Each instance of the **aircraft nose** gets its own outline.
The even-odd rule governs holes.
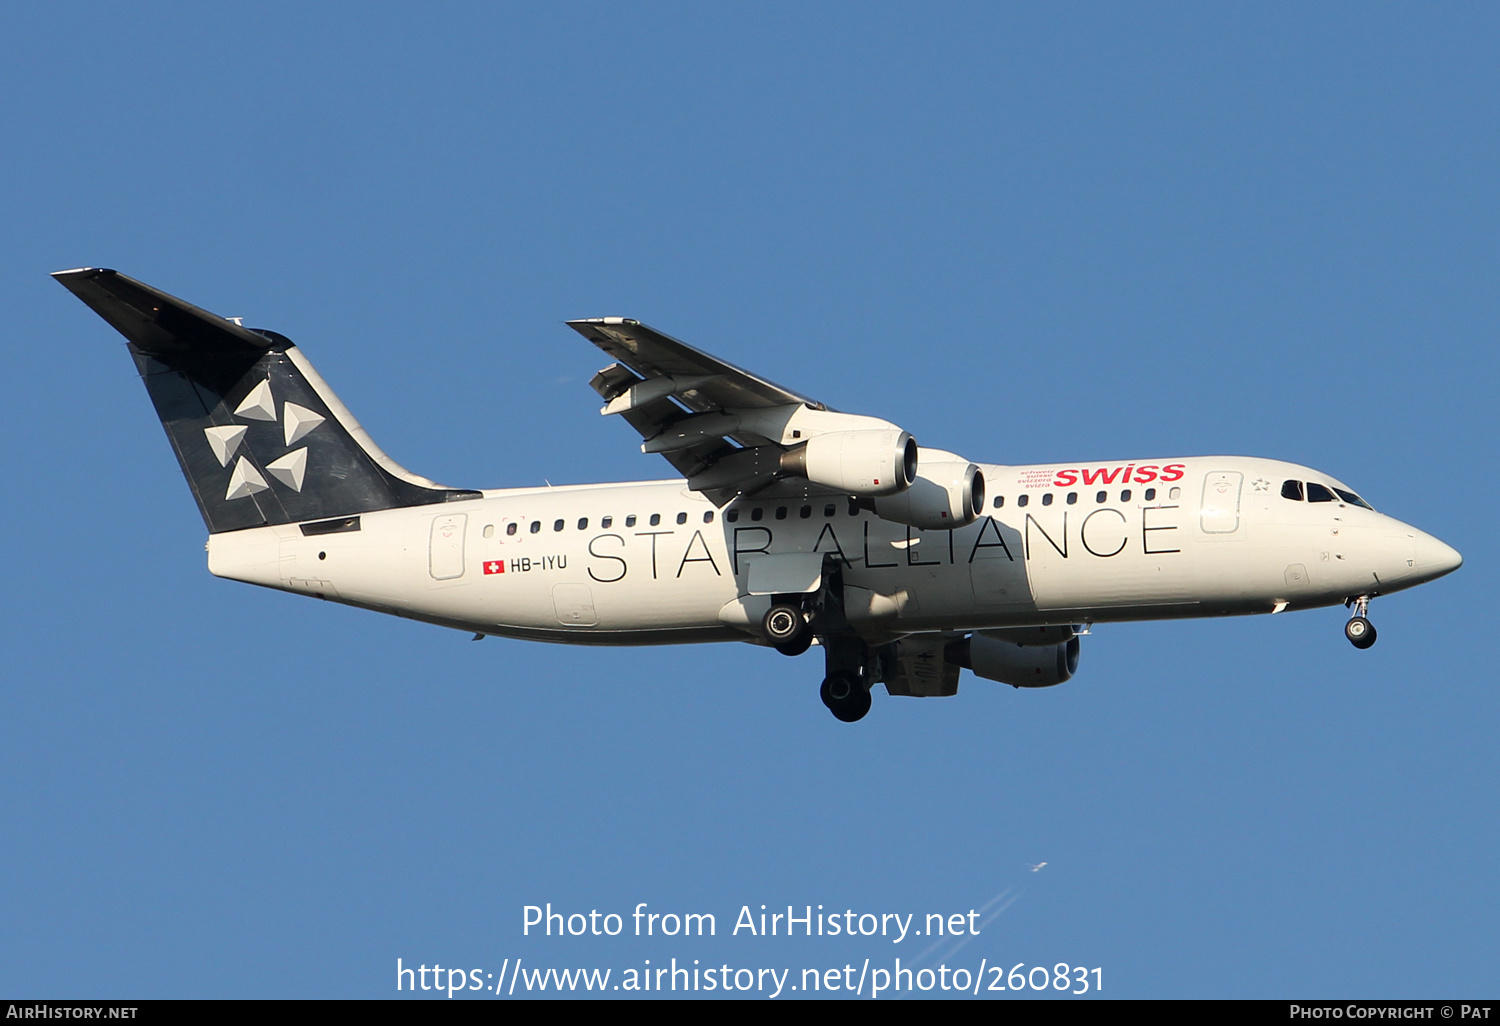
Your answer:
[[[1415,547],[1416,568],[1420,574],[1428,579],[1434,579],[1449,573],[1459,568],[1463,561],[1461,554],[1440,540],[1423,532],[1418,532]]]

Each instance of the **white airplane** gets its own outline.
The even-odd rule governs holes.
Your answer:
[[[487,635],[565,643],[621,645],[732,641],[770,645],[793,657],[819,643],[826,663],[820,697],[840,721],[864,717],[876,682],[892,696],[956,695],[960,668],[1015,687],[1044,687],[1067,681],[1077,669],[1080,636],[1094,623],[1266,613],[1342,604],[1354,610],[1344,633],[1360,649],[1376,641],[1366,610],[1370,599],[1432,580],[1461,566],[1460,554],[1434,537],[1374,510],[1350,488],[1323,472],[1275,460],[1221,456],[1025,466],[978,464],[947,451],[923,448],[900,426],[873,417],[841,413],[625,318],[568,322],[615,361],[591,380],[610,414],[640,432],[642,452],[663,454],[681,476],[670,480],[581,486],[481,490],[444,487],[402,468],[381,451],[290,340],[207,312],[111,270],[78,268],[53,275],[124,336],[207,524],[209,571],[219,576]]]
[[[1048,864],[1045,860],[1037,864],[1028,864],[1031,872],[1038,872]]]

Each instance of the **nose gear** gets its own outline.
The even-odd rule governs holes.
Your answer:
[[[1354,615],[1346,624],[1344,631],[1347,639],[1358,649],[1367,649],[1373,645],[1377,638],[1376,629],[1366,616],[1370,597],[1365,594],[1345,603],[1354,607]]]

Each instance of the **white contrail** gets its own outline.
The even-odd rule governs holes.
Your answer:
[[[975,935],[1014,903],[1021,895],[1020,891],[1000,906],[980,923],[978,928],[958,943],[943,956],[944,961],[950,958],[960,949],[972,940]]]
[[[913,958],[911,965],[914,969],[921,964],[929,955],[940,947],[946,942],[947,938],[939,938]],[[1013,891],[1013,888],[1007,887],[994,897],[976,912],[982,916]],[[1016,900],[1021,895],[1018,893],[1000,908],[986,917],[980,925],[980,929]]]

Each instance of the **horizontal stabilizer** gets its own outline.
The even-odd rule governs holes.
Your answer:
[[[110,269],[86,268],[56,272],[52,275],[140,350],[156,356],[196,352],[230,357],[261,354],[272,346],[270,340],[229,320],[187,303]]]
[[[83,269],[58,272],[53,276],[124,336],[210,533],[342,517],[384,509],[477,497],[478,492],[445,488],[408,472],[384,454],[288,338],[272,331],[248,329],[109,269]]]

